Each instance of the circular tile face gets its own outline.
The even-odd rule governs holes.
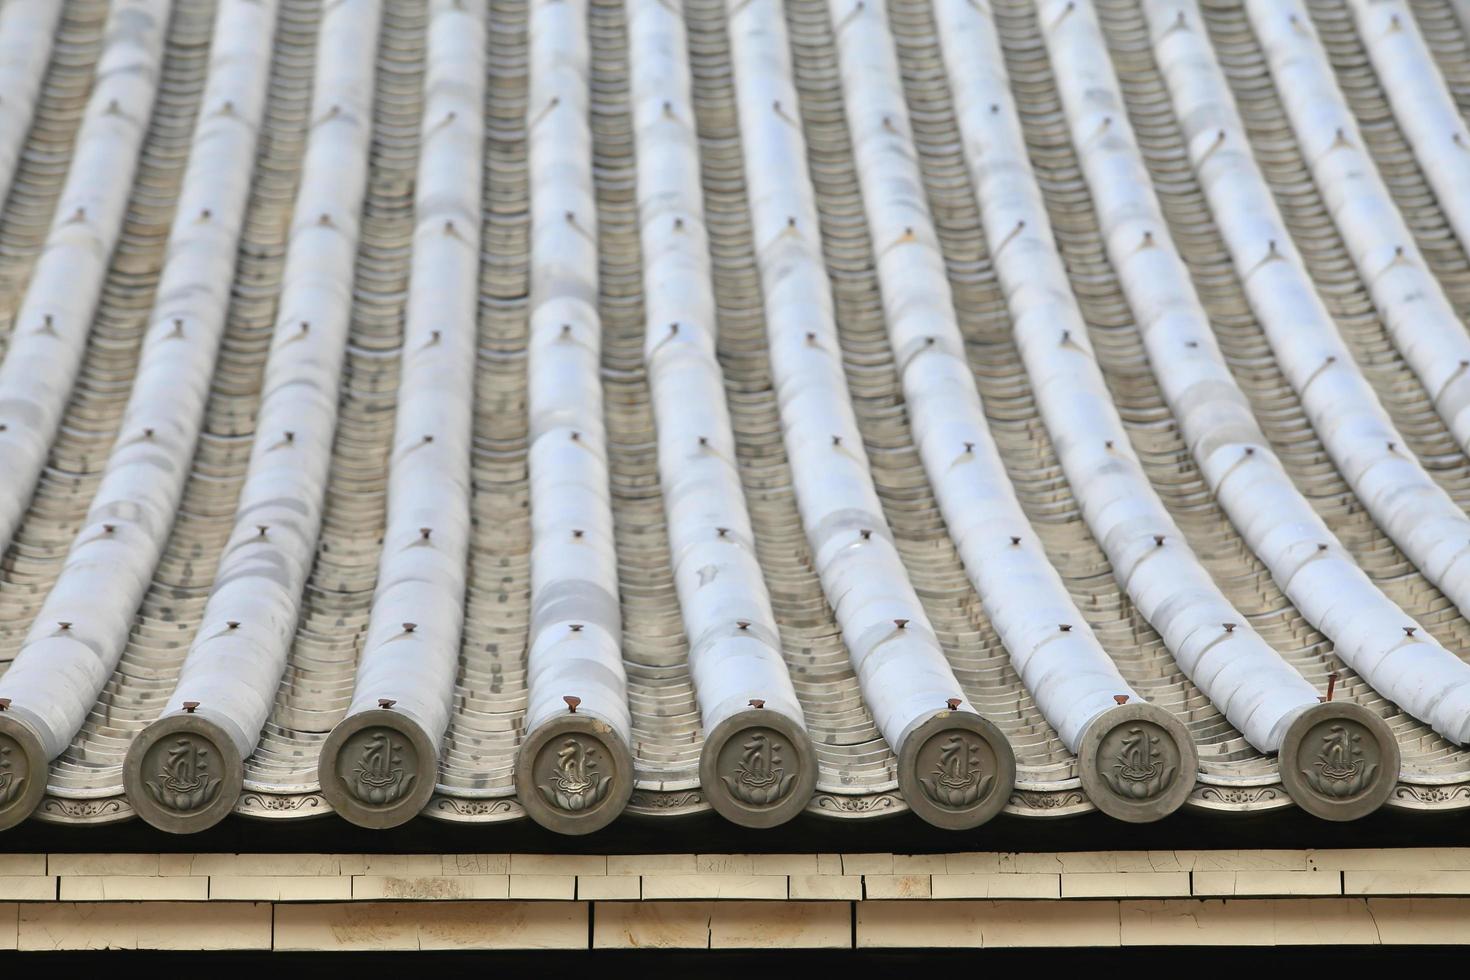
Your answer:
[[[373,829],[387,829],[409,821],[425,806],[433,791],[438,763],[432,740],[408,716],[386,709],[373,709],[348,716],[334,728],[323,747],[318,768],[323,794],[336,812],[353,824]]]
[[[1194,788],[1198,766],[1196,750],[1187,729],[1169,713],[1149,703],[1121,705],[1102,714],[1085,730],[1079,750],[1079,777],[1091,801],[1105,814],[1130,822],[1149,822],[1161,819],[1179,808]]]
[[[544,724],[527,738],[517,759],[516,783],[519,800],[535,822],[563,834],[587,834],[607,825],[625,808],[632,791],[632,757],[622,741],[607,724],[590,716],[565,716]]]
[[[38,739],[23,723],[10,718],[0,717],[0,829],[11,827],[25,820],[37,806],[45,792],[49,766]]]
[[[164,717],[146,728],[131,745],[124,764],[125,792],[138,814],[151,825],[172,833],[191,833],[207,829],[229,813],[240,793],[244,774],[238,751],[221,729],[200,716],[187,714]]]
[[[701,757],[701,786],[710,805],[725,818],[745,827],[772,828],[802,812],[815,789],[817,769],[809,737],[794,721],[772,710],[755,709],[741,712],[725,720],[708,734]]]
[[[967,829],[980,825],[995,816],[1007,803],[1015,783],[1015,754],[1001,732],[977,714],[941,711],[907,735],[899,755],[899,784],[906,801],[916,814],[931,824],[947,829]]]
[[[1384,720],[1354,702],[1330,702],[1313,706],[1294,720],[1284,736],[1279,758],[1283,782],[1292,799],[1307,812],[1328,820],[1353,820],[1371,813],[1386,801],[1398,780],[1401,756],[1396,740]]]

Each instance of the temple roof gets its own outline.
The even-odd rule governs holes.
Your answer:
[[[1243,812],[1298,807],[1325,819],[1470,806],[1470,10],[1458,0],[168,0],[0,0],[0,823],[145,821],[170,832],[202,831],[232,812],[283,821],[335,811],[362,827],[393,828],[417,815],[472,824],[527,819],[568,834],[593,833],[624,812],[671,817],[705,811],[763,829],[805,812],[861,820],[910,810],[938,828],[973,829],[1001,812],[1044,819],[1093,811],[1145,823],[1185,808]]]

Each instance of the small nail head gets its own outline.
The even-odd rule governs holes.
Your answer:
[[[185,701],[182,706],[185,712],[192,714],[196,711],[200,704],[198,701]]]
[[[576,696],[567,695],[563,697],[564,702],[568,705],[569,712],[575,714],[579,705],[581,704],[581,699]]]

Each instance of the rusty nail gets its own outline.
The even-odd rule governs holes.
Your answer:
[[[1339,678],[1339,673],[1334,671],[1328,674],[1328,683],[1326,699],[1329,702],[1333,700],[1336,684]]]
[[[111,524],[104,524],[103,527],[104,533],[109,534],[114,533],[115,529],[115,525]]]
[[[580,697],[567,695],[563,697],[564,702],[568,705],[569,712],[575,714],[581,702]]]
[[[260,537],[266,537],[268,530],[268,525],[257,525],[258,535]]]
[[[289,430],[283,433],[285,441],[288,443],[294,443],[295,433]]]
[[[0,713],[8,709],[11,703],[11,698],[0,698]]]
[[[720,527],[716,528],[718,537],[723,538],[727,536],[729,532],[728,528]]]
[[[764,708],[765,704],[765,699],[750,699],[748,703],[750,707],[758,709]]]
[[[58,623],[59,628],[63,631],[68,631],[73,626],[72,622],[66,621],[62,621]]]
[[[909,619],[897,618],[893,620],[897,629],[902,630],[906,629]]]
[[[736,623],[738,629],[743,631],[748,629],[751,625],[750,621],[740,620]]]
[[[581,435],[579,431],[572,431],[570,434],[571,441],[580,441]]]
[[[1224,630],[1228,633],[1233,633],[1233,631],[1236,627],[1237,624],[1232,622],[1222,623]]]
[[[1012,546],[1019,546],[1021,543],[1021,537],[1017,536],[1010,536],[1010,542]]]
[[[426,541],[430,539],[432,531],[432,529],[427,527],[421,527],[419,531],[421,539]]]
[[[1117,694],[1113,696],[1116,704],[1119,705],[1125,705],[1129,700],[1131,695],[1123,694]]]
[[[417,627],[417,623],[407,622],[403,622],[402,626],[404,633],[413,633]]]
[[[186,713],[194,714],[200,703],[196,701],[187,701],[183,703],[183,707]]]
[[[573,539],[581,539],[584,535],[584,530],[580,529],[573,529],[572,533]]]
[[[965,442],[964,445],[965,449],[965,453],[969,454],[974,452],[974,442]]]
[[[871,537],[872,531],[868,529],[861,529],[860,534],[862,540],[869,540]]]
[[[1406,636],[1413,637],[1418,627],[1411,626],[1407,626],[1403,628]]]
[[[578,623],[576,624],[570,624],[570,631],[575,633],[577,632],[581,632],[583,628],[583,624]]]
[[[962,702],[962,698],[949,698],[946,702],[948,709],[952,711],[957,710]]]
[[[1154,536],[1154,540],[1157,547],[1163,547],[1165,540],[1165,536],[1160,534]]]
[[[1070,632],[1072,629],[1072,624],[1059,624],[1059,628],[1061,632]]]
[[[396,705],[396,700],[391,698],[380,698],[378,701],[378,706],[383,709],[390,709]]]
[[[832,446],[841,446],[841,435],[832,435]]]
[[[237,629],[240,625],[240,621],[227,621],[227,628],[232,631]]]

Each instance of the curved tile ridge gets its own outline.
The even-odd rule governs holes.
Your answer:
[[[0,469],[0,548],[8,546],[39,478],[78,371],[109,260],[121,229],[142,143],[156,94],[169,12],[169,0],[138,0],[112,8],[104,35],[108,39],[97,64],[96,78],[49,234],[20,308],[0,374]]]
[[[1462,611],[1470,610],[1470,519],[1413,455],[1364,376],[1316,290],[1256,161],[1228,84],[1213,55],[1209,39],[1196,18],[1193,0],[1144,0],[1155,51],[1187,143],[1188,152],[1252,306],[1281,367],[1299,396],[1329,453],[1371,515],[1409,557]]]
[[[1074,0],[1052,0],[1042,10],[1043,33],[1054,60],[1069,67],[1058,79],[1073,141],[1084,150],[1081,160],[1113,261],[1139,321],[1152,365],[1200,468],[1229,517],[1306,619],[1333,641],[1338,654],[1381,693],[1456,743],[1470,739],[1470,669],[1375,587],[1293,485],[1266,440],[1223,359],[1186,268],[1172,243],[1127,118],[1093,9]]]
[[[63,10],[63,3],[39,2],[9,3],[0,8],[0,102],[0,201],[8,193],[33,116]]]
[[[145,820],[167,831],[184,832],[206,829],[230,811],[241,788],[243,759],[253,751],[274,700],[296,629],[303,587],[314,557],[337,411],[340,368],[347,334],[354,255],[366,177],[372,83],[382,0],[343,0],[323,13],[312,99],[316,118],[304,159],[273,347],[265,372],[255,440],[229,543],[225,547],[206,608],[175,688],[159,719],[143,730],[130,748],[124,765],[124,784],[131,803]]]
[[[151,0],[111,11],[93,88],[57,211],[21,307],[0,372],[0,516],[0,550],[8,545],[44,466],[83,357],[112,251],[121,233],[139,155],[157,91],[169,11],[168,2]],[[29,640],[48,649],[15,661],[0,683],[0,748],[24,757],[24,792],[6,794],[0,827],[24,819],[43,792],[48,761],[61,753],[84,721],[115,661],[93,652],[98,639],[87,623],[73,636],[70,615],[33,624]],[[96,549],[116,555],[127,548],[113,541]],[[91,584],[105,598],[111,583]],[[113,646],[126,641],[127,622]],[[131,618],[136,602],[123,615]]]
[[[621,650],[621,621],[599,363],[598,242],[589,117],[589,53],[586,0],[531,0],[530,42],[529,155],[532,236],[531,329],[527,369],[530,430],[529,466],[532,504],[531,625],[529,639],[527,732],[516,759],[518,798],[535,821],[563,833],[589,833],[607,824],[624,808],[632,790],[631,722]]]
[[[1470,244],[1470,127],[1461,116],[1408,5],[1401,0],[1348,0],[1365,48],[1392,107],[1394,117],[1403,130],[1440,206],[1461,242]]]
[[[1003,808],[1015,777],[1014,754],[998,730],[966,702],[898,555],[873,484],[842,367],[832,299],[821,250],[818,219],[801,130],[784,19],[776,0],[727,0],[731,48],[758,263],[767,316],[771,363],[802,524],[811,543],[823,588],[837,616],[862,692],[880,731],[899,756],[899,785],[907,802],[924,819],[944,827],[974,827]]]
[[[434,0],[431,6],[420,159],[415,190],[415,234],[388,491],[387,522],[371,615],[358,666],[351,706],[324,743],[318,766],[323,793],[337,812],[353,823],[374,828],[394,827],[414,817],[433,794],[440,744],[450,719],[463,620],[470,521],[470,447],[474,400],[485,94],[485,0]]]
[[[1198,761],[1189,731],[1170,713],[1146,702],[1123,677],[1076,606],[1020,506],[993,439],[965,355],[949,284],[917,164],[893,43],[882,6],[861,0],[829,0],[866,218],[875,244],[888,335],[899,364],[905,398],[924,465],[968,574],[1027,689],[1067,747],[1080,755],[1079,771],[1090,799],[1107,813],[1130,819],[1158,819],[1181,806],[1191,790]],[[1156,759],[1166,759],[1168,778],[1140,778],[1137,795],[1117,792],[1101,777],[1100,756],[1112,762],[1129,730],[1146,725]],[[1158,547],[1150,536],[1146,555]]]
[[[32,721],[48,754],[58,755],[79,731],[126,648],[136,613],[157,567],[175,517],[197,443],[226,315],[268,82],[275,22],[275,3],[226,0],[216,18],[202,112],[196,125],[153,311],[119,437],[110,454],[98,488],[62,568],[9,672],[0,681],[0,695],[13,699],[12,711]]]
[[[956,103],[957,118],[998,275],[1006,288],[1015,335],[1036,391],[1043,418],[1088,524],[1129,596],[1157,630],[1181,667],[1259,751],[1276,752],[1292,720],[1317,700],[1317,691],[1249,626],[1247,618],[1231,604],[1199,560],[1145,474],[1092,351],[1087,328],[1067,279],[1009,86],[998,34],[990,18],[963,0],[938,0],[935,6],[941,43]]]
[[[1357,122],[1341,92],[1312,27],[1312,21],[1299,0],[1270,0],[1245,6],[1311,173],[1396,345],[1424,387],[1462,450],[1470,451],[1470,341],[1438,279],[1434,276],[1368,151]],[[1470,172],[1470,151],[1462,152],[1461,173]],[[1406,113],[1395,114],[1406,125]]]
[[[705,731],[700,770],[703,793],[717,812],[741,825],[770,828],[802,811],[814,791],[818,769],[804,717],[782,655],[777,624],[755,549],[753,530],[735,460],[735,445],[716,348],[716,314],[686,36],[682,18],[659,0],[632,0],[629,27],[631,77],[647,326],[645,353],[657,424],[659,464],[676,585],[690,647],[689,660]]]

